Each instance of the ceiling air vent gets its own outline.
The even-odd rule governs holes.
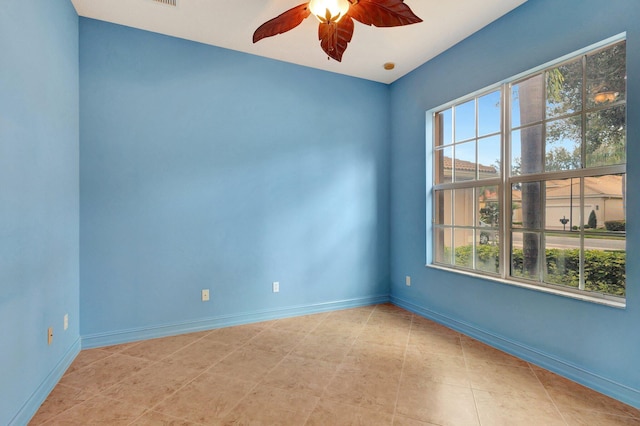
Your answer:
[[[177,6],[177,0],[151,0],[154,2],[174,7]]]

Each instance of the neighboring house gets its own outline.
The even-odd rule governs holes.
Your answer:
[[[468,161],[457,159],[455,161],[455,169],[456,181],[470,180],[475,178],[476,164],[478,168],[478,175],[480,179],[493,178],[498,177],[498,170],[493,166],[487,166],[482,164],[478,164]],[[453,170],[453,162],[450,157],[444,156],[444,168],[443,172],[444,176],[449,178],[450,182]]]
[[[598,228],[603,228],[606,221],[621,220],[625,218],[624,212],[625,208],[624,195],[625,182],[622,176],[616,175],[607,175],[596,178],[586,178],[584,188],[584,207],[582,212],[585,226],[592,210],[595,212]],[[568,219],[566,226],[567,230],[580,225],[580,182],[577,178],[567,180],[554,180],[546,182],[546,206],[545,229],[565,229],[560,219]],[[514,222],[522,222],[521,196],[520,191],[513,190],[513,202],[516,207],[514,211]]]
[[[586,179],[584,187],[584,199],[583,220],[586,225],[591,211],[595,212],[597,220],[597,228],[603,228],[606,221],[624,219],[624,187],[625,183],[622,176],[614,175],[608,175]],[[563,229],[560,219],[564,217],[571,220],[566,226],[579,226],[580,222],[579,209],[580,184],[576,178],[570,183],[565,180],[547,182],[546,189],[547,193],[546,222],[548,229]],[[573,198],[573,202],[569,201]]]
[[[625,204],[624,200],[625,182],[622,176],[614,175],[607,175],[585,180],[583,218],[586,226],[591,210],[595,212],[598,228],[603,228],[606,221],[619,220],[624,219]],[[570,229],[580,225],[580,183],[578,179],[546,181],[546,206],[545,229],[554,230]],[[454,191],[456,209],[453,219],[453,225],[489,227],[494,226],[486,209],[498,203],[496,188],[492,186],[485,186],[477,196],[477,204],[472,189]],[[477,171],[479,178],[484,179],[497,177],[498,171],[495,167],[459,160],[455,160],[455,170],[452,158],[444,156],[443,176],[450,180],[454,173],[456,181],[473,179]],[[457,230],[453,236],[445,234],[445,245],[449,246],[452,239],[456,246],[473,244],[473,230]],[[520,189],[514,189],[512,193],[513,213],[513,223],[517,224],[522,222],[522,198]],[[451,218],[451,203],[445,198],[441,204],[442,213],[446,218]],[[490,235],[490,230],[478,230],[477,241],[483,243],[487,240],[481,241],[483,236]],[[472,213],[477,209],[477,223],[473,223]],[[560,219],[568,219],[564,226]]]
[[[474,180],[477,172],[480,179],[495,178],[499,176],[499,172],[495,167],[458,159],[454,161],[449,157],[445,156],[443,163],[444,166],[442,172],[445,179],[442,181],[450,180],[455,174],[455,181]],[[456,208],[453,219],[453,224],[465,226],[474,226],[473,219],[473,213],[476,208],[476,201],[472,190],[467,189],[454,191],[455,203]],[[473,230],[457,230],[454,236],[449,235],[445,235],[445,245],[449,247],[452,237],[456,246],[473,244]],[[482,209],[492,202],[497,202],[497,197],[495,188],[491,186],[483,187],[482,193],[478,197],[478,210]],[[451,204],[449,199],[441,203],[442,214],[447,218],[451,218]],[[485,222],[481,225],[491,226],[491,224]],[[480,235],[476,238],[480,239]]]

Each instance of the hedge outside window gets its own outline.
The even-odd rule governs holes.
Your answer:
[[[622,40],[573,57],[439,109],[434,114],[433,159],[434,183],[433,264],[524,284],[625,302],[626,222],[626,42]]]

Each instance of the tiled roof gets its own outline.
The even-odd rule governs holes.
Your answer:
[[[464,171],[470,171],[472,172],[476,170],[476,164],[468,161],[456,159],[455,162],[455,170]],[[484,173],[493,173],[497,174],[499,172],[495,167],[478,164],[479,172]],[[444,159],[444,169],[452,170],[452,158],[445,156]]]

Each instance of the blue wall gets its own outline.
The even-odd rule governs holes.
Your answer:
[[[36,410],[79,350],[79,233],[79,168],[78,164],[79,136],[78,17],[69,1],[42,1],[4,0],[0,7],[0,394],[0,424],[25,424]],[[55,329],[52,346],[47,346],[47,329],[51,325]],[[63,332],[63,315],[69,313],[69,329]]]
[[[80,19],[81,152],[80,156],[81,326],[84,347],[353,304],[367,303],[388,298],[389,268],[389,86],[369,82],[88,19]],[[211,288],[211,302],[200,302],[200,290]],[[271,293],[271,281],[280,281],[280,294]]]
[[[442,104],[622,32],[627,31],[628,85],[628,175],[631,189],[640,179],[640,169],[634,166],[640,158],[640,145],[636,143],[640,135],[640,22],[640,3],[636,0],[601,1],[597,0],[530,0],[522,6],[396,82],[392,85],[391,250],[392,301],[437,319],[597,389],[640,407],[640,333],[640,271],[638,262],[630,261],[627,265],[627,306],[625,310],[612,308],[425,267],[425,212],[431,209],[431,200],[425,192],[425,175],[431,172],[431,165],[425,167],[425,112]],[[640,227],[633,220],[628,224],[627,247],[629,260],[637,259],[640,241]],[[640,207],[640,198],[635,191],[629,191],[627,208],[631,217]],[[413,277],[411,288],[404,285],[405,274]]]
[[[627,309],[616,309],[451,273],[425,268],[425,210],[431,208],[425,192],[425,111],[456,98],[623,31],[628,33],[628,117],[640,117],[640,14],[637,0],[532,0],[389,87],[82,18],[78,48],[78,19],[69,1],[6,0],[0,8],[0,204],[0,339],[0,424],[26,423],[78,351],[80,334],[86,347],[207,327],[384,300],[390,289],[394,301],[640,407],[640,343],[636,325],[640,323],[638,263],[629,261]],[[629,164],[640,158],[640,122],[629,121]],[[628,253],[631,260],[640,242],[640,228],[628,223]],[[638,211],[640,199],[632,190],[628,195],[628,211]],[[629,167],[629,182],[640,181],[640,169]],[[200,302],[200,289],[211,288],[211,302]],[[54,326],[54,344],[46,345],[46,327]],[[62,316],[70,314],[70,330],[62,332]],[[281,293],[270,293],[271,281],[281,281]],[[404,275],[413,276],[413,287],[404,287]]]

